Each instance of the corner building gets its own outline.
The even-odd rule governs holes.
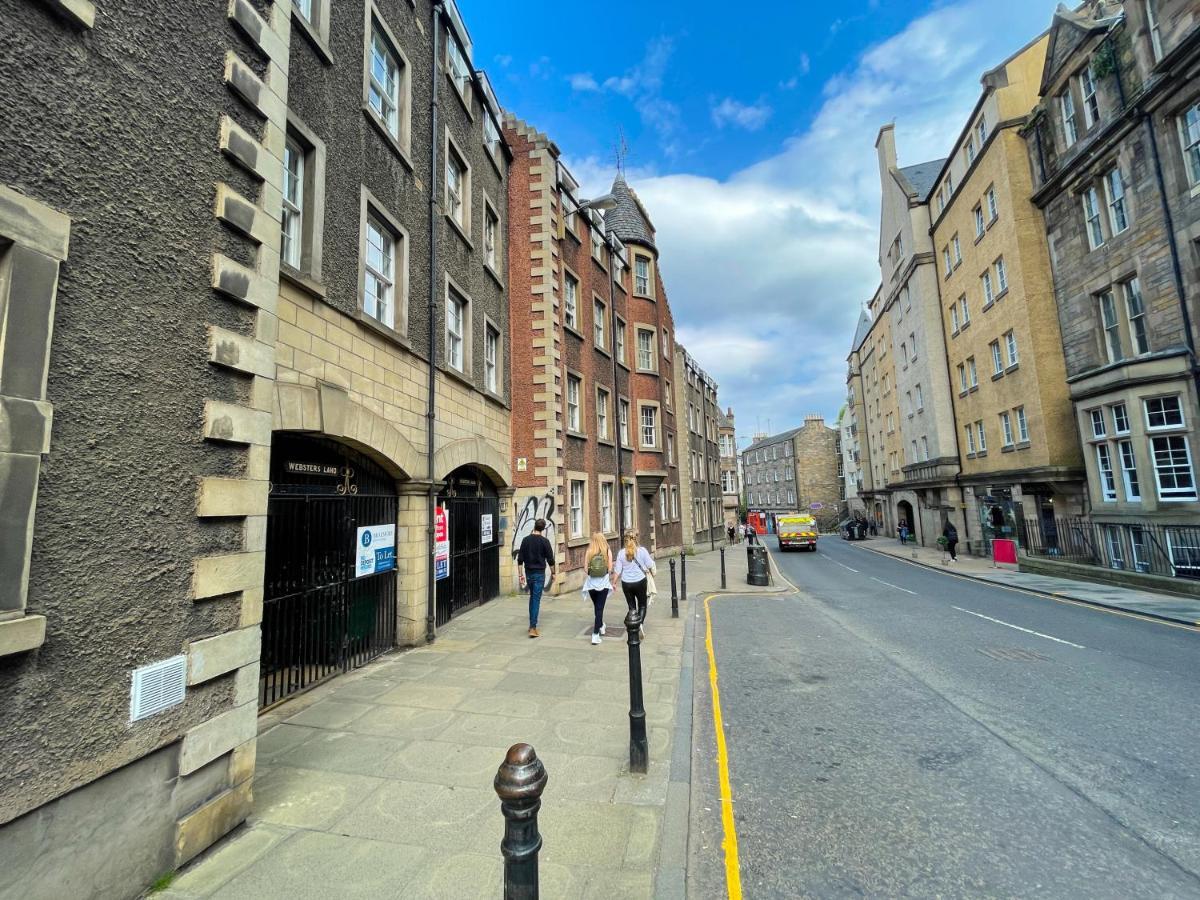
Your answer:
[[[658,269],[658,259],[648,215],[620,175],[609,196],[590,205],[561,159],[558,145],[529,124],[510,116],[503,127],[515,155],[509,189],[510,220],[508,248],[512,297],[510,352],[518,377],[529,380],[515,396],[511,465],[516,487],[512,508],[515,526],[506,553],[512,559],[537,518],[544,518],[564,575],[553,591],[576,591],[584,578],[586,546],[594,530],[604,532],[615,548],[622,530],[635,529],[648,549],[663,554],[682,545],[675,416],[671,387],[674,328]]]

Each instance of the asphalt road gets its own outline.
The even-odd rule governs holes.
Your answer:
[[[743,885],[746,897],[1200,897],[1200,632],[1092,610],[921,568],[833,538],[821,538],[819,552],[774,554],[800,595],[715,597],[711,606]]]

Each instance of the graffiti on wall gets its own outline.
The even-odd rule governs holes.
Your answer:
[[[540,496],[532,496],[513,502],[516,520],[511,545],[511,552],[514,559],[517,557],[520,546],[525,537],[533,533],[535,521],[539,518],[545,519],[547,525],[543,535],[550,541],[552,546],[555,544],[555,534],[554,515],[556,507],[555,495],[548,492]]]

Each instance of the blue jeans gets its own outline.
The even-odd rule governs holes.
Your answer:
[[[526,575],[530,593],[529,602],[529,612],[530,628],[536,628],[538,621],[541,599],[545,582],[545,571],[528,571]]]

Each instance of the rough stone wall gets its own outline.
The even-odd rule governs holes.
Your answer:
[[[822,419],[810,417],[792,438],[796,478],[797,508],[801,510],[809,509],[813,503],[821,503],[824,507],[817,515],[827,517],[838,510],[840,497],[837,469],[838,462],[837,431],[825,425]]]

